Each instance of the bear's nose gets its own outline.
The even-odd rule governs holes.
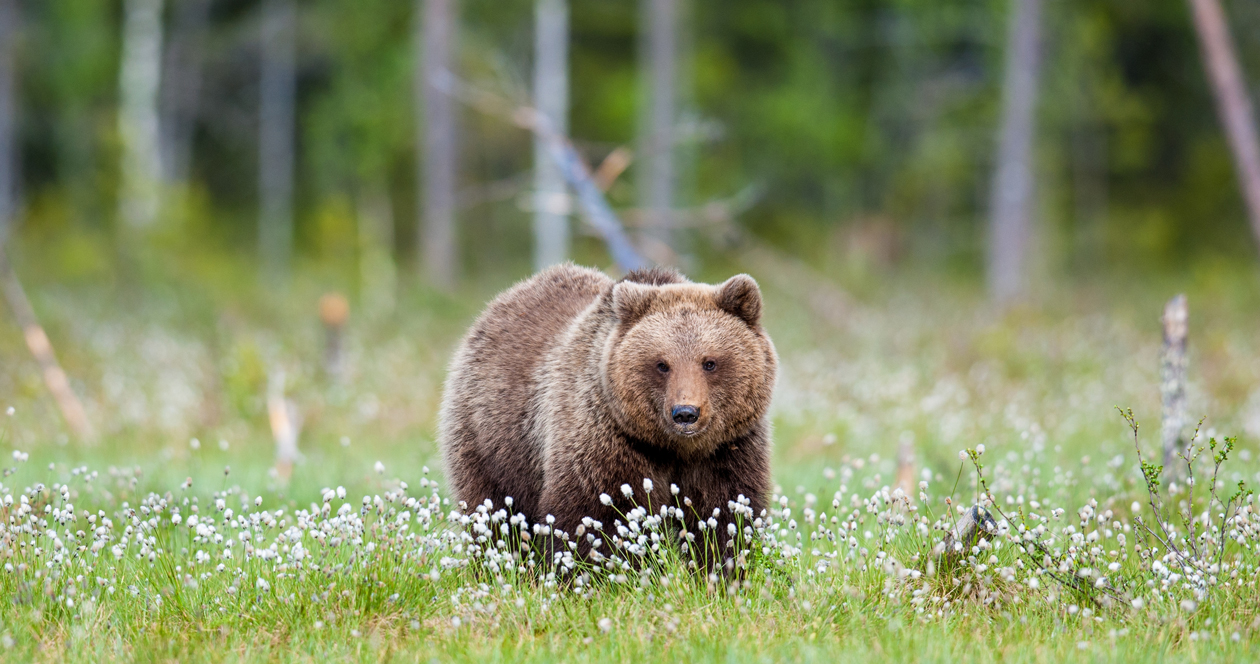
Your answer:
[[[691,424],[697,422],[699,413],[697,407],[686,405],[673,406],[671,414],[673,421],[679,424]]]

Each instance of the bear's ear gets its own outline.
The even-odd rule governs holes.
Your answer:
[[[716,301],[719,308],[743,320],[749,325],[754,327],[758,325],[762,309],[762,302],[759,287],[755,280],[746,274],[739,274],[729,279],[717,287]]]
[[[615,312],[622,325],[627,326],[632,325],[647,313],[657,290],[655,287],[629,281],[623,281],[614,285],[612,293],[612,305]]]

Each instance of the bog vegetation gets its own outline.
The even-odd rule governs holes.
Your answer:
[[[1156,298],[1105,317],[1065,301],[1043,313],[998,314],[961,292],[886,292],[896,306],[876,309],[852,302],[848,329],[823,322],[789,291],[767,289],[767,321],[780,346],[784,369],[775,403],[777,490],[766,514],[732,503],[688,534],[677,527],[690,502],[680,494],[668,505],[643,504],[616,520],[562,535],[503,510],[449,504],[430,432],[445,357],[476,303],[418,292],[407,296],[442,300],[385,322],[350,325],[342,375],[324,374],[318,321],[280,336],[252,315],[220,320],[215,332],[173,324],[197,308],[159,295],[127,317],[80,291],[50,292],[46,300],[63,335],[92,341],[66,353],[69,365],[90,376],[88,411],[104,430],[94,447],[67,441],[26,360],[5,371],[3,514],[0,639],[9,659],[238,658],[642,659],[862,658],[1084,660],[1206,656],[1242,660],[1254,658],[1260,517],[1250,490],[1260,469],[1253,461],[1260,392],[1246,390],[1257,372],[1253,315],[1205,304],[1197,313],[1206,330],[1191,365],[1190,405],[1208,415],[1177,467],[1158,468],[1159,442],[1137,420],[1158,422]],[[264,415],[269,363],[286,368],[286,396],[301,416],[300,456],[288,477],[276,469],[274,440]],[[740,534],[717,570],[705,567],[701,549],[716,528]],[[951,535],[977,504],[986,516],[974,539]],[[578,536],[603,541],[593,560],[574,559],[567,549]],[[1256,298],[1247,286],[1235,285],[1232,300]],[[909,477],[897,455],[912,450]],[[5,334],[14,359],[21,339]]]

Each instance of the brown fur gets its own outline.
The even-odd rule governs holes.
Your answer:
[[[718,507],[723,543],[730,514],[728,503],[742,494],[759,515],[770,490],[770,427],[766,416],[778,364],[772,343],[760,325],[761,297],[755,281],[741,274],[718,286],[691,283],[674,271],[656,269],[634,272],[616,282],[599,272],[569,264],[545,270],[498,296],[473,326],[453,360],[442,407],[440,439],[455,496],[471,509],[488,499],[496,509],[512,496],[512,509],[536,524],[552,514],[557,529],[573,534],[584,516],[610,525],[633,506],[619,491],[624,483],[634,488],[633,504],[659,506],[690,498],[700,519],[709,518]],[[699,418],[692,424],[671,420],[673,406],[695,406]],[[654,482],[650,498],[643,488],[644,477]],[[600,504],[600,493],[613,497],[614,506]],[[671,496],[671,483],[680,487],[679,497]]]

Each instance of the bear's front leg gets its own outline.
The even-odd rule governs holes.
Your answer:
[[[742,555],[750,546],[755,529],[754,523],[765,511],[770,491],[769,449],[765,439],[755,432],[751,437],[738,440],[718,451],[709,462],[696,467],[681,483],[691,499],[691,507],[684,507],[687,528],[696,538],[688,547],[697,563],[709,569],[722,568],[729,574],[746,563]]]
[[[596,522],[603,528],[611,528],[617,514],[612,507],[601,503],[596,495],[594,500],[584,497],[576,497],[561,489],[548,487],[542,495],[541,512],[554,518],[551,555],[561,551],[570,551],[575,558],[587,559],[592,549],[592,542],[600,537],[600,533],[595,527]],[[570,546],[567,542],[575,543],[576,547]],[[601,552],[607,554],[606,550]]]
[[[668,487],[660,487],[658,482],[645,483],[644,478],[651,479],[650,469],[631,455],[620,455],[611,465],[608,458],[601,459],[605,464],[583,463],[583,457],[575,456],[564,459],[552,459],[545,472],[546,477],[541,498],[540,513],[554,518],[553,529],[567,533],[568,541],[575,543],[577,547],[564,546],[578,558],[592,559],[591,550],[596,550],[603,556],[614,555],[612,538],[618,522],[628,526],[628,515],[638,505],[655,511],[668,495]]]

